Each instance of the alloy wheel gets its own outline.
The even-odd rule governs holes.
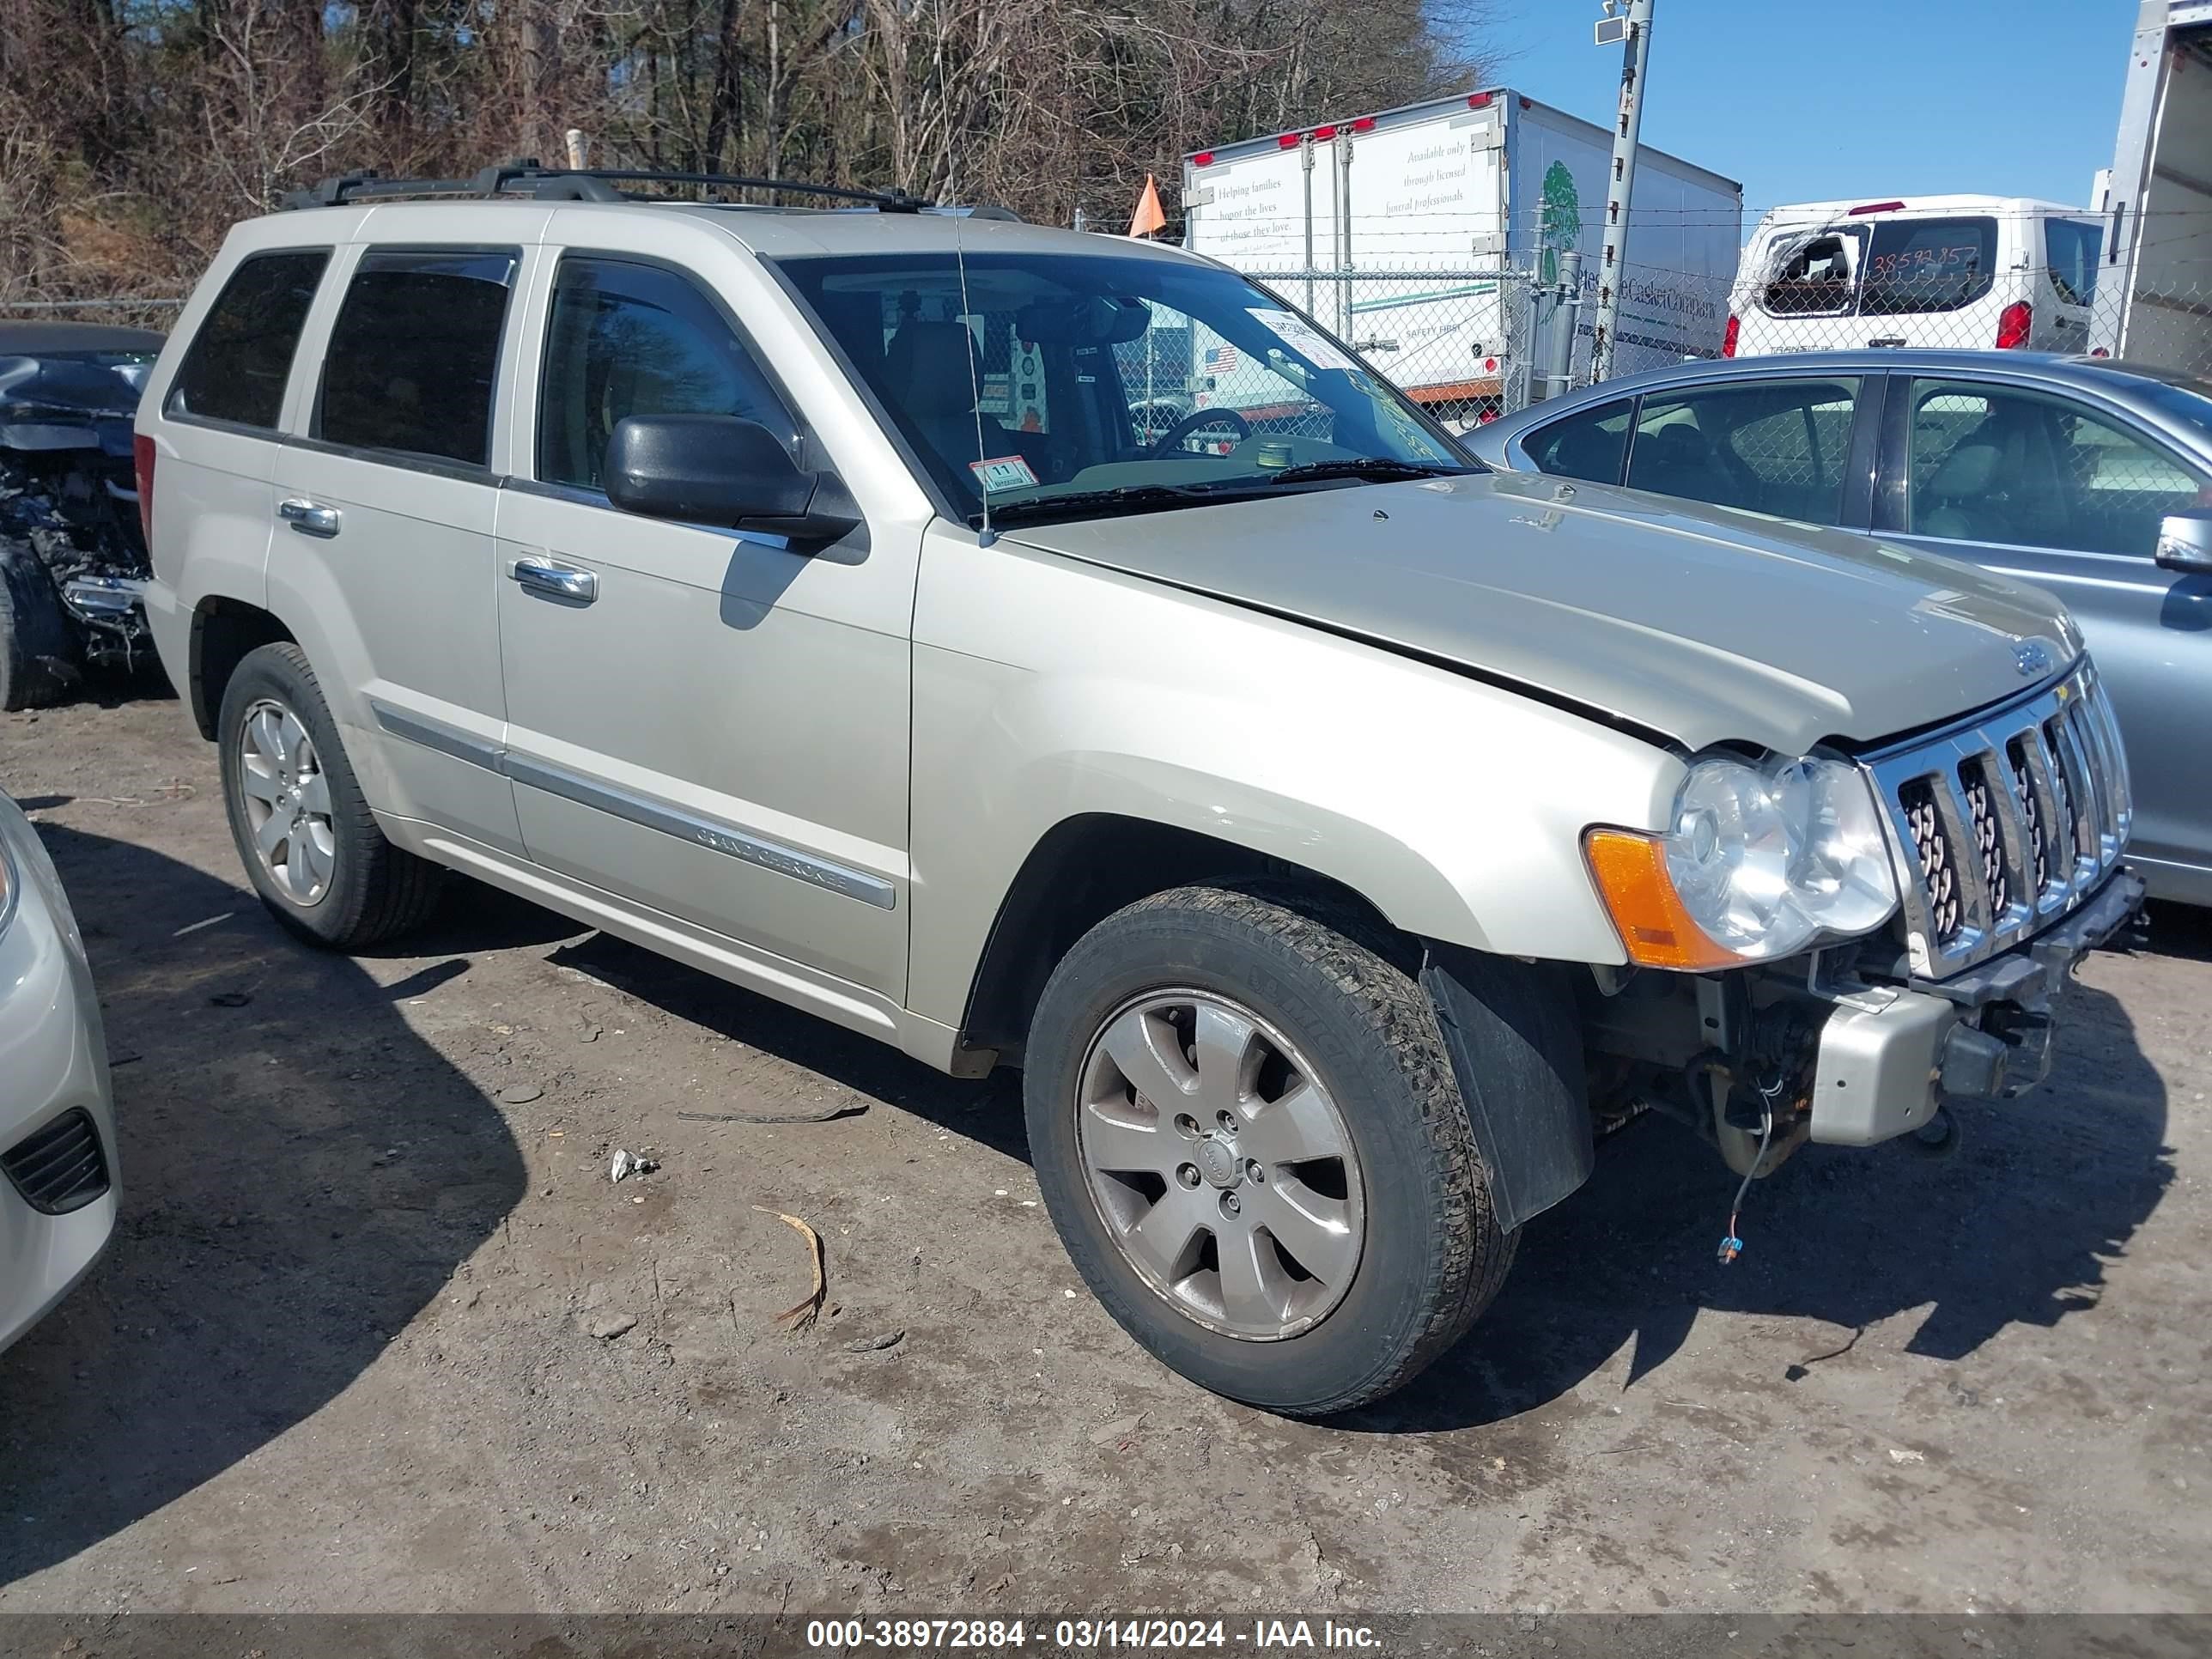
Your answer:
[[[1086,1054],[1077,1087],[1078,1139],[1087,1188],[1122,1256],[1152,1291],[1206,1328],[1245,1340],[1282,1340],[1312,1328],[1334,1310],[1351,1286],[1364,1244],[1364,1193],[1358,1155],[1345,1120],[1326,1087],[1291,1041],[1252,1010],[1214,992],[1170,990],[1148,994],[1120,1007],[1104,1021]]]
[[[252,704],[243,720],[236,785],[256,855],[265,872],[287,897],[302,908],[318,904],[329,892],[336,862],[329,785],[311,735],[297,714],[277,700],[264,699]]]

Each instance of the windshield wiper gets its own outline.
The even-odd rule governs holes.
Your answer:
[[[1268,478],[1271,484],[1353,478],[1380,482],[1473,474],[1480,470],[1474,466],[1438,463],[1417,463],[1376,457],[1326,461],[1297,465],[1273,473]]]
[[[990,515],[994,524],[1067,512],[1081,513],[1121,508],[1146,508],[1212,501],[1264,489],[1273,480],[1254,477],[1203,483],[1131,485],[1036,497],[993,505]],[[970,515],[970,523],[978,522],[981,515]]]

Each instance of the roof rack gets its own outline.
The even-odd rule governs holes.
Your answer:
[[[916,213],[933,204],[899,191],[869,191],[799,181],[705,173],[645,169],[544,168],[533,158],[484,168],[465,179],[387,179],[371,169],[326,178],[310,189],[288,193],[280,204],[286,210],[319,208],[378,199],[410,198],[488,198],[514,193],[541,201],[619,203],[648,199],[613,187],[623,183],[763,190],[809,195],[874,206],[880,211]]]

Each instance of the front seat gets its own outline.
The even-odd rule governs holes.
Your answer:
[[[1946,539],[2005,544],[2014,539],[2008,506],[1995,495],[1995,485],[2002,468],[2005,446],[1995,437],[1972,436],[1955,446],[1923,483],[1917,485],[1912,522],[1915,533]]]
[[[913,319],[904,322],[886,347],[884,379],[892,397],[911,419],[928,447],[958,475],[974,460],[1020,453],[1013,436],[994,416],[976,411],[976,400],[982,377],[981,355],[971,331],[963,322]]]

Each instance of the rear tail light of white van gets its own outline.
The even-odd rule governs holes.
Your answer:
[[[1732,358],[1736,355],[1741,325],[1740,318],[1732,313],[1727,319],[1721,355],[1724,358]]]
[[[2028,301],[2021,301],[2008,304],[1999,313],[1995,344],[1997,349],[2020,349],[2028,345],[2032,327],[2032,307]]]

